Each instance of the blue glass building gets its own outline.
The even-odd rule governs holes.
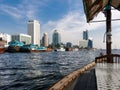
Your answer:
[[[66,45],[67,49],[68,48],[72,47],[72,43],[71,42],[67,42]]]
[[[88,48],[93,48],[93,41],[89,39],[88,42]]]
[[[52,43],[53,47],[60,47],[61,41],[61,37],[60,32],[57,31],[59,30],[55,30],[53,34]]]
[[[83,40],[88,40],[88,30],[84,31],[83,32]]]

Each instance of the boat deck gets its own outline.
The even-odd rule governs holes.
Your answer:
[[[49,90],[120,90],[120,55],[116,54],[111,54],[110,56],[106,55],[105,55],[98,57],[95,58],[95,61],[94,61],[75,71],[66,76],[58,82],[51,87],[50,88]],[[107,60],[109,59],[108,57],[112,58],[110,59],[112,60]]]
[[[90,69],[92,70],[87,71],[79,77],[77,82],[74,88],[74,90],[97,90],[97,85],[95,73],[95,69]]]
[[[109,63],[97,63],[96,66],[88,71],[87,71],[82,75],[80,76],[75,86],[74,90],[120,90],[120,63],[111,63],[113,64]]]
[[[109,63],[97,63],[96,67],[95,68],[96,74],[95,72],[97,79],[97,86],[98,90],[120,90],[120,63],[111,63],[113,64]]]

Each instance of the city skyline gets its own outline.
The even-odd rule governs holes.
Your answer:
[[[72,42],[74,44],[78,44],[78,42],[81,38],[82,40],[82,32],[87,29],[89,32],[90,37],[93,37],[94,45],[93,47],[98,48],[106,48],[105,43],[103,43],[103,40],[104,34],[106,30],[106,26],[105,22],[97,23],[86,23],[85,13],[84,15],[82,0],[41,0],[43,1],[37,0],[0,0],[0,26],[1,24],[0,30],[1,34],[3,32],[10,34],[19,33],[26,33],[27,35],[27,24],[26,24],[28,20],[36,20],[40,21],[41,27],[41,35],[45,32],[47,32],[50,39],[50,44],[52,41],[52,34],[54,29],[60,30],[62,39],[61,41],[64,43],[68,42]],[[119,24],[120,21],[114,21],[116,22],[112,22],[112,48],[120,48],[120,39],[119,41],[120,35],[120,28],[119,30],[120,22]],[[112,18],[117,19],[119,19],[120,13],[118,10],[112,10]],[[105,20],[105,17],[103,13],[102,12],[97,16],[96,16],[94,20]]]

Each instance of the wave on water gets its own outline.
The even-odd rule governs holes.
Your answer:
[[[77,51],[69,52],[56,52],[38,53],[7,53],[1,54],[0,59],[0,90],[47,90],[47,88],[62,78],[66,75],[77,69],[82,67],[95,59],[96,55],[100,52],[94,50],[83,50],[76,52]],[[95,52],[99,52],[97,53]]]

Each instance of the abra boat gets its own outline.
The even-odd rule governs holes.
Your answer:
[[[20,52],[50,52],[52,49],[44,47],[40,47],[36,45],[32,44],[27,44],[29,45],[24,45],[20,48]]]
[[[9,41],[9,45],[7,49],[7,52],[13,52],[11,53],[16,52],[20,52],[21,45],[22,47],[24,44],[25,43],[21,42],[15,40],[10,42]]]

